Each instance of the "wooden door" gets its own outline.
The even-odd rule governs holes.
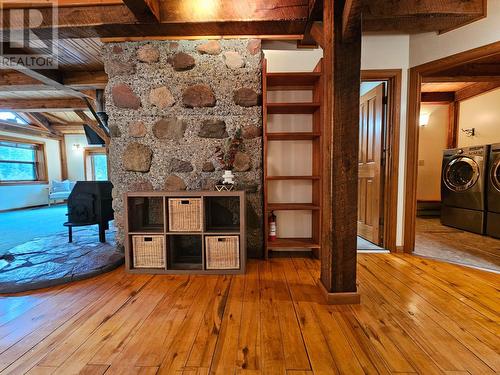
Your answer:
[[[383,205],[383,170],[382,166],[383,146],[383,135],[382,126],[384,118],[383,112],[384,84],[380,84],[364,95],[360,98],[359,155],[358,194],[358,235],[371,242],[377,244],[381,244]]]

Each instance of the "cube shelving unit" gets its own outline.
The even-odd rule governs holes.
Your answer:
[[[126,221],[125,230],[125,262],[126,270],[131,273],[172,274],[240,274],[245,272],[246,260],[246,240],[245,221],[246,203],[244,191],[219,192],[207,191],[183,191],[177,192],[155,191],[146,192],[127,192],[124,197]],[[199,231],[188,231],[170,230],[169,199],[181,199],[187,202],[194,198],[200,199],[201,203],[199,213],[202,224]],[[134,267],[134,240],[139,235],[146,241],[155,242],[156,247],[162,241],[164,261],[160,267]],[[212,266],[207,267],[207,243],[217,247],[217,241],[227,241],[227,243],[222,243],[217,255],[224,257],[224,251],[232,247],[238,252],[231,255],[238,260],[229,267],[217,269]],[[140,256],[149,255],[142,250]],[[159,259],[156,252],[154,259]]]

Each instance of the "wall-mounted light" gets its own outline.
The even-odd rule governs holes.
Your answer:
[[[419,121],[419,125],[423,127],[424,126],[428,125],[430,116],[430,114],[426,112],[421,112],[420,115]]]
[[[77,143],[76,143],[72,145],[72,148],[73,152],[77,153],[81,153],[83,150],[83,148],[81,144]]]
[[[475,128],[469,128],[465,129],[461,129],[461,131],[465,133],[466,136],[471,137],[475,136]]]

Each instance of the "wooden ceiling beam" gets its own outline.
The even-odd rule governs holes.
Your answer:
[[[324,31],[323,22],[314,22],[310,30],[311,37],[313,38],[320,47],[324,49],[325,44],[324,40],[324,36],[323,29]]]
[[[455,100],[462,101],[488,92],[496,89],[500,88],[500,81],[495,82],[481,82],[464,88],[456,91],[455,96]]]
[[[63,73],[63,84],[76,90],[91,90],[104,89],[108,81],[108,75],[103,71],[68,71]]]
[[[202,9],[198,1],[190,0],[172,0],[159,3],[161,23],[144,23],[138,22],[133,12],[125,5],[79,6],[58,8],[58,24],[52,24],[51,17],[43,17],[44,12],[48,12],[47,8],[37,8],[42,14],[43,22],[37,27],[30,28],[40,39],[49,38],[52,34],[53,28],[57,28],[59,39],[92,37],[113,38],[117,37],[194,36],[220,36],[229,35],[234,36],[303,34],[308,18],[308,0],[302,0],[294,1],[291,5],[288,1],[280,0],[257,0],[250,2],[236,2],[232,0],[217,0],[211,9]],[[9,10],[4,10],[6,22],[1,27],[6,28],[22,28],[23,24],[9,24]]]
[[[0,61],[0,67],[2,67],[15,70],[31,78],[31,79],[39,81],[40,83],[44,85],[63,92],[69,96],[79,98],[83,98],[87,97],[87,95],[70,87],[64,85],[61,71],[49,70],[37,70],[31,69],[19,64],[11,63],[8,66]]]
[[[498,57],[499,62],[495,63],[470,63],[462,65],[449,69],[443,70],[436,74],[438,76],[447,76],[451,77],[462,76],[500,76],[500,57]]]
[[[368,1],[363,1],[363,30],[377,32],[411,32],[446,31],[485,17],[486,12],[486,2],[482,0],[444,0],[440,1],[430,0],[413,0],[399,1],[372,0]]]
[[[459,75],[461,76],[426,76],[422,77],[422,83],[435,83],[458,82],[496,82],[500,81],[500,75],[492,76],[478,76],[480,75],[472,76],[465,76]]]
[[[94,120],[87,116],[83,111],[79,110],[75,111],[75,112],[80,118],[83,122],[83,123],[87,125],[97,134],[104,140],[106,144],[109,144],[110,138],[106,131],[101,128],[97,120]]]
[[[157,0],[123,0],[123,2],[130,10],[134,14],[138,21],[147,23],[151,23],[160,22],[160,2]]]
[[[455,101],[455,92],[422,92],[421,95],[421,102],[424,103],[450,103]]]
[[[357,21],[358,21],[361,15],[362,5],[360,0],[346,0],[344,4],[342,19],[342,36],[343,40],[348,41],[356,34]]]
[[[39,81],[25,74],[21,71],[10,70],[4,69],[0,69],[0,92],[11,91],[40,91],[38,90],[49,91],[58,90],[58,88]],[[67,72],[62,72],[62,84],[74,90],[104,89],[107,83],[108,77],[104,71],[71,71]]]
[[[59,135],[57,135],[50,132],[41,128],[30,126],[19,125],[1,122],[0,123],[0,130],[15,133],[41,137],[60,140],[63,138]]]
[[[77,98],[68,98],[66,99],[4,99],[0,100],[0,110],[7,110],[23,112],[59,112],[63,111],[65,112],[78,109],[85,110],[87,109],[87,105],[85,101]]]
[[[55,124],[51,127],[56,130],[62,134],[85,134],[83,127],[84,123],[69,123],[65,124]]]

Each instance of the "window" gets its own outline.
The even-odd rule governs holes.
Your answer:
[[[0,112],[0,121],[17,124],[22,125],[28,125],[27,121],[26,121],[16,113],[7,111],[3,111],[5,112]]]
[[[11,139],[0,139],[0,183],[16,183],[46,181],[45,159],[43,143],[29,143],[24,141]]]
[[[98,148],[87,148],[85,151],[85,165],[86,179],[93,181],[104,181],[108,180],[108,161],[105,149],[100,147]]]

